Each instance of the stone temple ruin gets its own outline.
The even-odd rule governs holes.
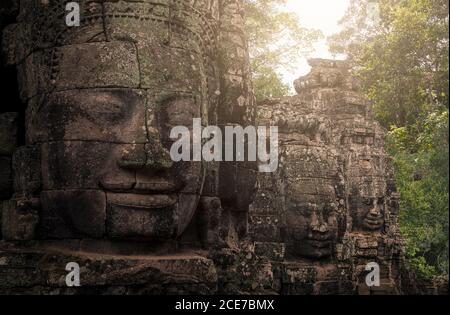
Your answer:
[[[405,266],[404,255],[398,222],[399,206],[399,195],[396,191],[391,162],[384,149],[384,132],[373,118],[368,101],[359,94],[357,83],[352,77],[347,62],[317,59],[309,60],[311,72],[295,81],[296,96],[267,101],[258,106],[258,124],[274,124],[280,127],[280,167],[277,173],[260,175],[258,179],[259,190],[250,210],[250,234],[255,243],[255,251],[273,261],[280,275],[280,289],[283,294],[347,294],[354,292],[361,294],[400,294],[412,289],[414,285]],[[366,266],[372,262],[377,263],[381,271],[381,286],[369,288],[366,284]]]
[[[11,81],[18,81],[16,101],[0,113],[0,276],[0,294],[351,294],[409,294],[419,292],[405,262],[398,222],[399,196],[395,188],[391,163],[384,150],[383,131],[372,117],[369,104],[360,94],[347,62],[313,59],[311,73],[294,82],[298,95],[255,104],[251,85],[249,61],[241,3],[237,0],[142,0],[81,0],[81,27],[66,27],[64,1],[10,0],[0,4],[0,26],[3,30],[2,52],[4,57],[1,76]],[[256,162],[215,162],[173,163],[168,155],[170,127],[189,124],[200,116],[204,126],[277,125],[280,131],[280,166],[275,174],[258,173]],[[81,287],[68,287],[66,283],[66,264],[76,262],[81,268]],[[380,268],[381,286],[368,287],[366,283],[367,265],[376,262]]]

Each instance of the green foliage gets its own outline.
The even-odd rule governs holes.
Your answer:
[[[397,184],[402,197],[401,230],[406,239],[406,249],[412,265],[421,277],[429,277],[442,273],[448,273],[448,237],[449,233],[448,198],[449,177],[448,132],[448,98],[449,92],[448,69],[449,38],[448,33],[448,0],[352,0],[347,13],[341,22],[343,28],[342,32],[328,39],[333,51],[337,53],[346,53],[355,65],[355,73],[361,80],[365,92],[372,101],[375,114],[382,125],[390,131],[388,135],[388,148],[395,161]],[[376,19],[370,19],[370,9],[374,4],[378,4],[379,14]]]
[[[287,0],[244,0],[244,12],[246,20],[246,26],[249,39],[249,47],[253,74],[255,82],[255,90],[257,98],[261,100],[268,97],[278,97],[286,95],[289,90],[288,86],[282,81],[280,74],[281,70],[292,70],[292,65],[295,65],[303,57],[312,51],[312,46],[321,36],[320,31],[308,29],[301,27],[298,16],[292,12],[284,12],[279,9]]]
[[[448,111],[439,114],[434,113],[425,121],[426,130],[417,141],[419,150],[414,153],[409,152],[405,144],[409,143],[408,134],[404,132],[404,128],[395,128],[388,134],[389,148],[395,160],[397,182],[402,196],[401,203],[401,230],[406,239],[406,250],[412,264],[421,276],[430,277],[442,273],[448,273],[448,258],[449,253],[448,244],[449,223],[448,190],[449,181],[448,164],[449,155],[448,146]]]
[[[258,72],[254,74],[253,80],[254,88],[255,88],[257,101],[261,101],[265,99],[286,96],[289,92],[289,86],[284,83],[281,79],[279,75],[275,71],[275,70],[269,67],[261,67]]]
[[[443,104],[448,108],[449,85],[448,78],[448,56],[449,52],[448,39],[448,0],[352,0],[349,10],[343,21],[344,31],[330,38],[330,44],[333,51],[337,53],[347,53],[349,57],[358,67],[356,73],[361,79],[367,93],[373,102],[375,111],[380,122],[388,129],[393,125],[400,126],[405,126],[413,124],[434,109],[435,104]],[[379,4],[379,21],[375,24],[369,19],[370,3]]]

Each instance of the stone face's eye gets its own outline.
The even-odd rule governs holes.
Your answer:
[[[197,118],[201,118],[200,104],[198,104],[194,98],[184,97],[177,98],[175,97],[162,102],[158,108],[158,121],[160,126],[160,130],[163,141],[172,141],[170,138],[170,132],[174,127],[181,126],[186,127],[191,130],[192,129],[193,119]]]
[[[330,216],[333,215],[334,210],[332,206],[333,205],[325,205],[322,212],[325,219],[326,218]]]
[[[116,123],[122,119],[126,118],[128,116],[127,113],[132,111],[129,104],[123,102],[119,99],[103,99],[100,97],[95,103],[89,104],[90,106],[79,105],[90,118],[98,121],[100,119],[108,121],[115,121]]]
[[[311,206],[305,205],[301,205],[296,208],[296,211],[301,215],[305,217],[311,217],[314,211],[313,207]]]
[[[366,144],[369,145],[373,145],[374,143],[374,138],[372,137],[367,137],[366,140]]]
[[[177,99],[169,103],[167,108],[164,109],[167,115],[167,123],[172,126],[182,126],[191,127],[193,118],[201,118],[201,116],[199,104],[196,104],[195,99],[185,98],[183,99]]]

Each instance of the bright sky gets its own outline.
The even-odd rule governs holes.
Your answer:
[[[325,37],[336,33],[339,31],[338,21],[342,18],[351,0],[287,0],[286,10],[290,12],[295,12],[299,16],[301,25],[305,27],[318,29],[322,31]],[[285,72],[283,75],[285,82],[291,85],[293,81],[300,76],[308,73],[310,69],[305,58],[299,65],[294,68],[298,69],[292,73]],[[333,58],[328,49],[326,38],[321,41],[315,46],[315,50],[310,57],[325,58]]]

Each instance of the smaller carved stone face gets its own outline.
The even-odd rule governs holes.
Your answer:
[[[353,202],[352,207],[354,226],[358,230],[369,231],[373,232],[375,231],[379,231],[383,228],[384,224],[385,206],[384,197],[367,197],[361,196],[353,199],[357,202]]]
[[[336,238],[338,225],[335,205],[328,203],[322,204],[308,203],[289,209],[287,215],[287,226],[288,238],[287,242],[291,253],[296,256],[300,256],[310,258],[319,259],[328,257],[332,255],[333,242]]]
[[[338,231],[338,205],[337,201],[338,171],[337,159],[333,152],[326,147],[297,145],[288,144],[284,149],[282,154],[283,164],[283,171],[285,175],[285,181],[284,185],[286,209],[286,240],[288,254],[294,256],[319,259],[331,256],[334,243],[337,239]]]
[[[383,175],[385,168],[385,164],[383,156],[372,154],[362,154],[356,155],[349,165],[353,165],[347,172],[349,176],[350,187],[353,187],[349,197],[350,207],[350,212],[352,216],[354,229],[360,231],[371,231],[369,232],[381,231],[384,226],[386,201],[385,197],[387,194],[387,183]]]

